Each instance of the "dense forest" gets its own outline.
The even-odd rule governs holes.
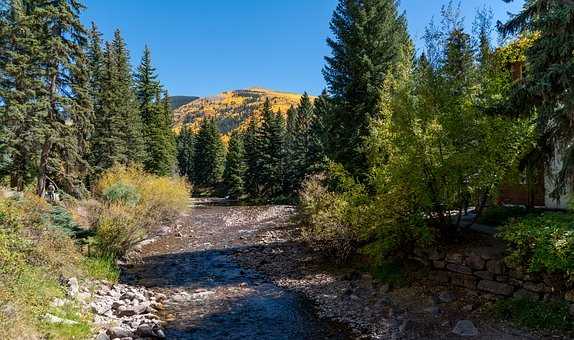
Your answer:
[[[35,184],[37,195],[44,196],[48,182],[65,192],[78,197],[86,196],[96,176],[116,164],[142,164],[147,171],[160,175],[170,175],[176,166],[175,136],[172,131],[171,111],[167,93],[159,81],[151,60],[151,51],[146,47],[140,65],[133,72],[128,49],[120,31],[116,31],[112,40],[104,42],[95,24],[88,30],[80,21],[80,14],[84,7],[79,1],[3,1],[0,10],[0,103],[1,137],[1,175],[9,177],[9,186],[21,190]]]

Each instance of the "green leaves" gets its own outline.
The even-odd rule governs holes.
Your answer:
[[[542,272],[561,273],[566,274],[572,281],[574,273],[574,216],[569,213],[545,213],[538,215],[532,215],[510,223],[503,228],[499,235],[504,240],[508,242],[509,255],[507,261],[512,265],[525,267],[529,272]]]

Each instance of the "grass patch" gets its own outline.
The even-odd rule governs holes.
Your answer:
[[[120,272],[115,260],[113,256],[106,256],[104,257],[87,257],[82,260],[82,265],[87,275],[96,279],[105,280],[111,282],[117,282],[119,278]]]
[[[516,325],[539,330],[551,330],[570,331],[574,330],[574,324],[571,319],[568,311],[569,307],[566,302],[558,301],[534,301],[527,299],[509,299],[497,301],[494,307],[495,316],[499,318],[510,321]]]

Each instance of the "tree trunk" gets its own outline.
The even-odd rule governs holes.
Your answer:
[[[47,170],[49,158],[53,143],[51,138],[47,138],[43,145],[42,150],[39,167],[39,171],[37,183],[37,187],[36,191],[38,196],[43,197],[45,192],[47,175],[48,169]]]

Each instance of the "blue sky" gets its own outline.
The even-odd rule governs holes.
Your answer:
[[[338,0],[92,0],[85,0],[87,8],[82,18],[86,24],[95,21],[107,40],[118,27],[127,41],[134,64],[138,64],[144,44],[148,44],[152,50],[154,63],[159,72],[161,80],[172,95],[192,95],[205,96],[228,90],[259,86],[277,90],[318,94],[325,86],[321,71],[324,64],[323,56],[330,54],[325,42],[329,33],[329,20]],[[411,34],[420,48],[420,38],[431,18],[440,16],[440,7],[449,0],[402,0],[401,7],[406,11]],[[507,12],[516,13],[524,0],[516,0],[509,5],[500,0],[461,0],[463,13],[469,28],[477,8],[488,6],[492,8],[496,19],[506,19]]]

